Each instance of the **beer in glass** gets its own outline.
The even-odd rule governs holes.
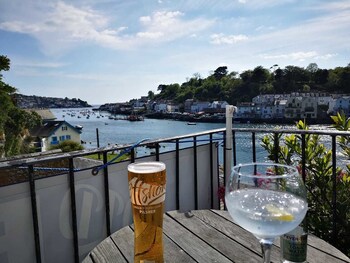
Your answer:
[[[162,239],[163,233],[162,229],[163,223],[164,204],[166,188],[166,167],[164,163],[160,162],[142,162],[138,163],[133,163],[128,165],[128,173],[129,189],[133,214],[134,226],[134,262],[152,262],[159,263],[164,262],[163,255],[163,243]]]

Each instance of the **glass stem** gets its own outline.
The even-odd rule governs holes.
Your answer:
[[[260,240],[261,249],[262,249],[263,262],[266,263],[270,263],[270,259],[271,249],[273,242],[273,240],[269,240],[263,239],[265,240]]]

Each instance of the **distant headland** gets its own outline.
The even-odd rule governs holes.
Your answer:
[[[66,97],[65,98],[43,97],[33,95],[31,96],[19,94],[15,94],[16,105],[20,108],[24,109],[35,108],[72,108],[93,107],[90,105],[85,101],[78,99],[74,98],[70,99]]]

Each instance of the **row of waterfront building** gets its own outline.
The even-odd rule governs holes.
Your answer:
[[[237,104],[237,111],[234,118],[251,119],[323,119],[338,112],[344,112],[348,117],[350,114],[350,96],[338,94],[314,93],[292,93],[288,94],[265,94],[254,97],[251,102],[242,102]],[[135,111],[143,109],[149,112],[166,113],[172,113],[183,112],[191,114],[221,114],[225,113],[225,107],[229,104],[225,101],[196,101],[192,99],[188,99],[182,104],[178,104],[168,100],[160,100],[156,101],[150,100],[145,96],[140,99],[134,100],[127,104],[107,104],[103,105],[105,109],[112,111],[118,109],[119,112],[133,110]]]

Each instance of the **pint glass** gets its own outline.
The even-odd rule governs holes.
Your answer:
[[[151,262],[160,263],[164,262],[163,255],[163,243],[162,239],[163,233],[162,229],[163,223],[163,217],[166,186],[166,167],[164,163],[160,162],[142,162],[138,163],[133,163],[128,165],[128,178],[130,195],[133,214],[134,228],[134,262]]]

